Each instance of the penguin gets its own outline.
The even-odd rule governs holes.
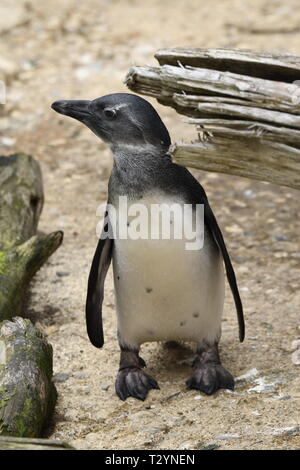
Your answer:
[[[92,344],[99,349],[103,346],[102,308],[105,278],[112,259],[118,324],[118,340],[120,348],[120,362],[115,384],[116,393],[122,401],[131,396],[144,401],[150,389],[160,389],[157,381],[143,370],[146,364],[139,354],[141,345],[146,342],[161,341],[187,341],[197,344],[192,375],[186,382],[187,388],[199,390],[209,395],[220,389],[234,389],[234,377],[221,364],[218,348],[221,335],[221,324],[224,302],[224,266],[236,306],[240,341],[244,341],[245,331],[243,309],[234,270],[220,229],[202,186],[186,168],[173,163],[169,151],[171,140],[167,129],[153,106],[146,100],[136,95],[127,93],[113,93],[94,100],[66,100],[53,102],[52,107],[58,113],[72,117],[84,124],[110,147],[113,155],[113,166],[108,185],[108,198],[103,230],[94,255],[88,280],[86,307],[87,333]],[[122,216],[130,227],[129,208],[138,202],[148,209],[156,205],[163,204],[168,207],[190,205],[193,213],[198,206],[203,208],[203,246],[197,250],[186,249],[186,238],[155,239],[120,237],[113,226],[111,206],[115,208],[114,225],[119,224]],[[170,223],[175,222],[178,214],[175,210]],[[127,208],[119,201],[127,201]]]

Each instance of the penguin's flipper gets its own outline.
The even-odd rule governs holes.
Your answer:
[[[243,342],[245,335],[245,326],[243,312],[243,308],[236,280],[235,274],[225,243],[223,236],[212,210],[207,202],[205,205],[205,221],[207,225],[211,231],[222,253],[224,261],[227,276],[228,280],[234,299],[237,313],[239,329],[239,336],[240,342]]]
[[[102,305],[104,294],[104,282],[111,260],[112,256],[113,240],[107,236],[107,232],[108,222],[104,227],[96,249],[92,263],[88,281],[87,297],[86,302],[86,322],[88,335],[91,342],[95,347],[100,348],[103,346],[104,342],[102,319]]]

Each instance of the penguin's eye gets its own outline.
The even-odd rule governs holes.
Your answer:
[[[113,109],[104,109],[103,114],[104,112],[105,117],[109,120],[114,120],[116,118],[117,114],[115,110]]]

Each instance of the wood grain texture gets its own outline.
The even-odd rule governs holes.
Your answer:
[[[162,104],[173,107],[177,112],[192,118],[187,121],[195,125],[199,137],[198,141],[185,144],[175,144],[170,152],[176,163],[205,170],[232,174],[265,181],[300,189],[299,175],[300,163],[300,57],[288,54],[257,53],[250,51],[239,51],[223,49],[198,49],[179,48],[159,50],[155,55],[160,64],[160,67],[131,67],[126,78],[126,84],[132,91],[154,97]]]
[[[20,314],[26,291],[33,276],[49,257],[62,244],[63,234],[60,230],[46,235],[35,235],[43,203],[43,188],[40,168],[37,162],[30,156],[22,154],[17,154],[7,157],[0,157],[0,198],[1,202],[0,209],[0,321]]]
[[[188,166],[204,170],[230,174],[273,183],[290,187],[296,189],[300,189],[300,150],[288,145],[263,141],[253,138],[245,138],[233,139],[221,137],[215,137],[213,141],[201,142],[196,142],[188,144],[175,144],[171,149],[171,153],[175,162],[184,166]]]
[[[218,49],[196,48],[174,48],[170,49],[162,49],[156,52],[155,56],[161,66],[166,64],[178,66],[179,63],[185,66],[190,66],[225,71],[273,80],[291,82],[300,78],[300,59],[298,55],[261,52],[257,52],[246,50],[233,50],[220,48]]]
[[[53,411],[56,400],[56,390],[52,381],[52,348],[40,331],[32,325],[30,321],[16,316],[13,321],[5,321],[0,324],[0,435],[24,437],[39,437],[43,427]]]

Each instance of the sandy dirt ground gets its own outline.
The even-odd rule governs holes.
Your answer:
[[[16,151],[32,153],[42,165],[46,200],[39,227],[43,233],[59,229],[64,231],[64,243],[37,275],[32,286],[26,315],[46,333],[54,351],[54,369],[58,398],[55,415],[44,436],[65,440],[79,449],[300,449],[300,365],[295,364],[299,359],[300,319],[299,193],[290,189],[240,178],[201,172],[193,172],[205,188],[222,229],[235,266],[245,310],[247,340],[240,345],[233,299],[227,286],[221,346],[221,356],[224,364],[237,379],[235,392],[221,391],[209,397],[195,391],[186,391],[185,381],[191,373],[189,362],[193,354],[189,345],[172,348],[156,343],[143,345],[142,352],[150,373],[159,381],[161,389],[152,391],[144,403],[131,398],[122,403],[115,394],[114,383],[119,361],[112,275],[110,270],[106,284],[104,307],[105,346],[101,351],[89,344],[85,329],[84,308],[88,272],[97,241],[95,229],[99,219],[96,215],[97,206],[105,201],[112,158],[107,147],[82,125],[50,110],[50,103],[58,99],[93,99],[106,93],[127,91],[123,81],[130,65],[156,64],[152,54],[161,47],[187,46],[244,48],[300,54],[300,13],[298,0],[214,0],[206,1],[152,0],[145,2],[134,0],[51,0],[44,2],[29,0],[2,0],[0,7],[0,77],[7,83],[7,103],[0,112],[0,153],[6,155]],[[173,140],[195,138],[195,130],[173,111],[152,101],[170,131]]]

